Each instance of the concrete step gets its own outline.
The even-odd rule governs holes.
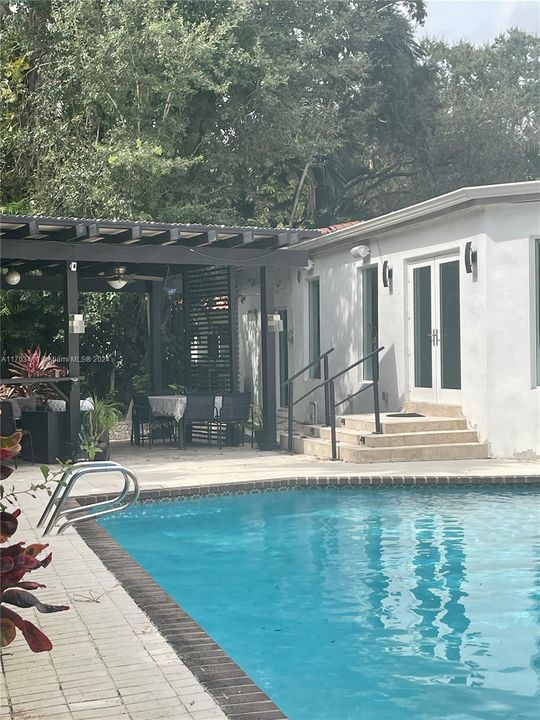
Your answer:
[[[338,441],[367,447],[389,447],[419,445],[465,443],[473,443],[478,442],[478,436],[476,432],[471,430],[442,430],[401,433],[390,433],[378,435],[340,428],[336,428],[336,436]],[[327,440],[331,439],[331,431],[329,427],[319,426],[307,426],[304,434]]]
[[[457,459],[482,459],[488,457],[488,444],[473,442],[428,444],[424,445],[404,445],[385,447],[368,447],[350,443],[340,442],[337,447],[338,453],[338,459],[349,462],[362,463],[408,461],[446,460]],[[294,452],[308,454],[321,459],[331,459],[331,443],[327,440],[314,437],[303,437],[296,435],[293,439]],[[282,448],[287,449],[287,434],[282,433],[280,439]]]
[[[464,417],[444,417],[436,416],[414,417],[390,417],[385,414],[381,416],[381,421],[383,434],[404,434],[418,432],[453,430],[467,430],[467,423]],[[371,413],[362,415],[344,415],[336,417],[336,424],[341,429],[372,433],[375,429],[375,418]]]
[[[405,412],[414,412],[428,416],[455,417],[463,418],[464,416],[461,406],[444,404],[439,404],[426,402],[406,401],[403,410]]]
[[[339,459],[350,462],[381,462],[447,460],[468,459],[483,459],[488,457],[488,445],[483,443],[461,443],[439,444],[374,448],[368,448],[342,443],[338,447],[338,455]]]

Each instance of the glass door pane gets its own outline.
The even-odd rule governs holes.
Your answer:
[[[440,358],[441,388],[448,389],[461,389],[461,364],[460,341],[460,299],[459,260],[439,264],[440,340]]]
[[[319,278],[309,281],[308,288],[309,295],[308,300],[309,324],[308,333],[309,331],[309,361],[311,362],[320,356],[320,293]],[[317,363],[310,368],[309,373],[310,378],[321,378],[320,363]]]
[[[433,388],[432,373],[432,300],[431,277],[431,266],[422,266],[413,269],[413,301],[414,323],[414,365],[415,387]]]

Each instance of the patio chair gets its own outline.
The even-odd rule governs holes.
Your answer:
[[[227,428],[231,425],[237,424],[241,424],[241,442],[244,446],[244,429],[245,423],[249,421],[250,417],[251,401],[251,393],[247,392],[234,392],[232,393],[224,393],[222,397],[222,405],[219,414],[219,429],[218,433],[219,443],[219,447],[221,450],[221,425],[225,424]]]
[[[17,424],[14,417],[13,407],[11,402],[7,400],[2,400],[0,403],[0,436],[10,436],[19,430],[22,434],[22,441],[27,440],[29,445],[32,465],[35,460],[34,453],[34,448],[32,436],[30,431],[17,427]],[[17,468],[17,456],[14,459],[15,468]]]
[[[148,440],[150,450],[153,443],[152,430],[151,432],[153,418],[148,396],[140,395],[135,395],[132,399],[133,403],[132,414],[132,421],[130,441],[132,445],[141,443],[144,447],[144,440],[146,436]],[[145,434],[145,424],[147,427],[147,433]]]
[[[187,396],[187,403],[182,421],[183,445],[185,450],[187,443],[187,426],[196,423],[204,423],[207,425],[208,439],[208,445],[210,445],[211,437],[211,424],[217,421],[217,417],[215,405],[215,394],[194,393]]]

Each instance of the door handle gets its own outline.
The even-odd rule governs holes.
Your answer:
[[[432,332],[428,333],[428,336],[431,338],[433,347],[434,346],[438,346],[439,342],[439,340],[438,329],[432,329]]]

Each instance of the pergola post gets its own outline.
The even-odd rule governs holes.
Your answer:
[[[162,346],[161,331],[162,315],[161,311],[163,286],[163,282],[149,282],[149,288],[150,310],[150,375],[152,392],[156,394],[162,392]]]
[[[277,438],[276,404],[276,336],[274,332],[269,332],[268,321],[268,315],[274,313],[275,307],[275,300],[274,296],[275,282],[273,269],[263,266],[260,270],[261,329],[261,375],[263,432],[263,438],[260,444],[261,449],[270,450],[278,448]]]
[[[77,262],[65,262],[64,289],[65,325],[65,347],[69,377],[74,379],[69,386],[67,413],[67,433],[70,455],[76,456],[78,448],[81,416],[80,409],[80,371],[79,348],[79,335],[73,325],[73,316],[79,313],[79,297],[77,267]]]

